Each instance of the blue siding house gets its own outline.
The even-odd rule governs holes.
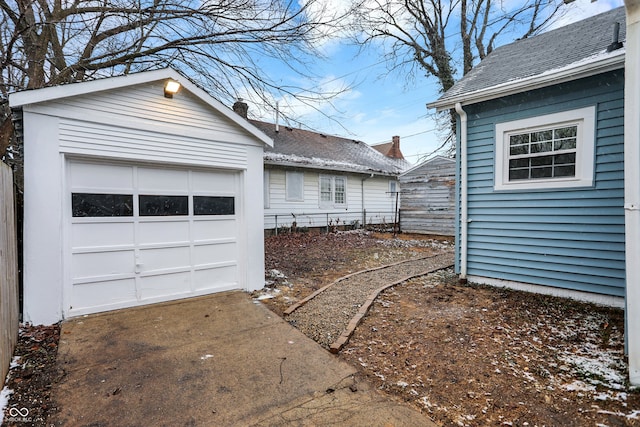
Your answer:
[[[458,115],[457,166],[456,270],[463,278],[471,281],[587,300],[624,308],[625,285],[624,133],[625,8],[619,8],[582,21],[498,48],[440,98],[428,106],[442,110],[456,109]]]

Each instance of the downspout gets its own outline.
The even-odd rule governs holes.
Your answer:
[[[364,182],[369,179],[374,177],[374,173],[371,173],[370,176],[362,178],[361,181],[361,198],[362,218],[362,228],[366,227],[366,214],[365,207],[364,186]]]
[[[625,62],[624,147],[624,186],[626,281],[625,315],[626,319],[626,339],[629,368],[629,376],[630,384],[634,386],[640,385],[640,262],[640,242],[638,238],[640,233],[640,83],[637,78],[640,68],[640,0],[625,0],[626,12],[626,47]]]
[[[467,259],[468,219],[467,194],[468,193],[467,176],[467,113],[462,109],[462,105],[459,102],[455,104],[455,109],[460,118],[460,208],[460,281],[466,281],[467,277]]]

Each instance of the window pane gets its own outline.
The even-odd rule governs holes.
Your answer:
[[[510,147],[510,155],[519,155],[528,154],[529,152],[529,146],[527,145],[519,145]]]
[[[235,215],[235,201],[234,197],[212,196],[193,196],[194,210],[194,215]]]
[[[558,150],[562,150],[575,149],[576,147],[576,139],[565,139],[563,140],[559,140],[555,142],[555,147],[553,148],[557,151]]]
[[[76,193],[72,193],[72,217],[108,217],[133,216],[133,195],[107,194]]]
[[[544,142],[546,143],[541,143],[531,144],[531,153],[537,153],[548,152],[552,151],[552,143],[550,142]]]
[[[554,156],[554,164],[558,165],[559,164],[575,164],[576,157],[576,153],[568,153],[566,154],[562,154]]]
[[[550,166],[546,167],[531,168],[531,179],[548,178],[553,176],[553,168]]]
[[[510,138],[510,144],[511,146],[518,145],[525,145],[529,143],[529,134],[520,134],[518,135],[511,135]]]
[[[566,127],[555,129],[554,134],[554,138],[556,139],[569,138],[575,138],[577,135],[577,126],[569,126],[571,127]]]
[[[344,204],[345,202],[345,194],[346,190],[345,179],[343,178],[335,178],[335,203],[338,204]]]
[[[575,176],[575,165],[562,165],[564,166],[559,166],[554,168],[554,176],[557,177],[571,177]]]
[[[321,177],[320,179],[320,183],[321,201],[326,202],[331,202],[332,200],[331,178],[327,177]]]
[[[517,180],[525,180],[529,179],[529,169],[515,169],[509,171],[509,179],[510,181]]]
[[[539,157],[535,157],[531,158],[531,167],[540,166],[552,165],[553,163],[553,156],[543,156]]]
[[[300,172],[286,172],[286,199],[290,201],[304,201],[304,173]]]
[[[551,141],[552,139],[552,131],[550,130],[545,130],[543,131],[535,132],[531,133],[531,142],[538,142]]]
[[[188,196],[176,196],[154,195],[139,195],[139,216],[173,216],[188,215]]]
[[[513,159],[509,161],[509,167],[510,169],[517,168],[529,167],[529,160],[528,158],[524,158],[522,159]]]

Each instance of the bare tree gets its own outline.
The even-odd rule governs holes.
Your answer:
[[[363,47],[374,45],[382,48],[390,71],[402,71],[406,77],[414,78],[420,74],[435,78],[441,92],[445,92],[454,85],[458,76],[467,74],[476,63],[492,51],[498,43],[506,43],[518,38],[525,38],[541,31],[553,18],[563,4],[563,0],[526,0],[520,3],[486,0],[352,0],[351,13],[354,18],[350,23],[356,42]]]
[[[0,0],[1,19],[0,24],[0,93],[5,99],[8,92],[25,88],[35,88],[172,65],[193,77],[205,75],[200,81],[221,98],[236,97],[238,92],[249,89],[259,93],[274,90],[294,92],[300,88],[281,87],[262,72],[255,58],[282,61],[301,73],[308,73],[304,59],[315,53],[314,44],[324,37],[336,21],[322,18],[329,16],[314,0],[306,1],[303,7],[298,2],[283,0],[216,0],[212,1],[186,0]]]
[[[291,0],[0,0],[0,157],[16,168],[17,182],[21,182],[21,147],[12,133],[7,94],[22,89],[32,89],[171,66],[197,82],[220,100],[230,105],[238,96],[249,96],[271,106],[277,98],[288,95],[315,107],[319,101],[329,99],[339,93],[323,93],[313,85],[313,69],[308,62],[319,57],[317,47],[336,30],[340,17],[323,7],[321,0],[306,0],[302,2]],[[264,64],[275,62],[287,67],[308,82],[308,88],[283,83],[281,77],[263,71]]]

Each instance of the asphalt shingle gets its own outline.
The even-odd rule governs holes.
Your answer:
[[[604,52],[612,42],[614,23],[620,23],[619,41],[624,41],[626,37],[625,16],[625,7],[621,7],[526,39],[522,39],[496,49],[477,65],[438,100],[443,101],[465,94],[487,89],[501,84],[542,74],[548,71],[562,68]]]

